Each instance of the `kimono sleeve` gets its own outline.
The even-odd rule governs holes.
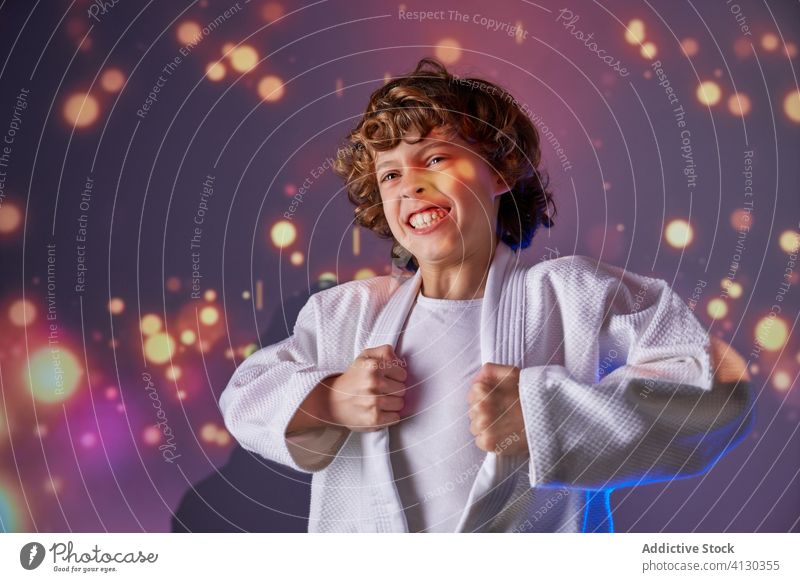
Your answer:
[[[596,383],[579,382],[563,365],[542,365],[520,369],[519,390],[530,454],[529,478],[532,486],[564,486],[589,489],[603,489],[694,475],[705,471],[746,433],[752,418],[752,392],[748,381],[716,383],[710,357],[710,337],[689,308],[670,288],[666,281],[625,272],[617,277],[604,278],[597,287],[570,294],[598,304],[598,331],[586,341],[599,341],[599,360],[610,346],[617,346],[621,365],[606,372],[598,360]]]
[[[292,335],[280,342],[254,352],[239,366],[221,395],[219,403],[226,427],[242,447],[267,459],[306,473],[311,473],[324,469],[332,460],[350,433],[345,427],[327,426],[286,437],[286,428],[301,404],[320,381],[343,370],[318,367],[318,333],[321,333],[321,314],[319,293],[311,296],[299,313]]]

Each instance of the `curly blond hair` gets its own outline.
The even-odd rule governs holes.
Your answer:
[[[333,164],[333,171],[345,181],[348,197],[355,206],[355,223],[372,231],[380,237],[393,240],[392,259],[401,267],[410,271],[418,270],[417,260],[394,239],[384,213],[375,170],[376,153],[394,149],[409,130],[417,130],[422,139],[437,127],[451,137],[458,136],[472,146],[511,187],[501,198],[497,221],[498,238],[513,249],[528,247],[539,225],[552,226],[556,210],[552,195],[548,190],[548,177],[541,167],[540,137],[537,130],[515,99],[498,85],[479,78],[462,78],[452,74],[435,59],[425,58],[419,61],[414,71],[391,80],[371,95],[367,108],[359,123],[347,136],[345,145],[339,149]]]

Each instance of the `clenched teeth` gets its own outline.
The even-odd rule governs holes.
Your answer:
[[[444,218],[447,214],[446,210],[439,209],[435,209],[413,214],[409,220],[412,227],[417,228],[428,226]]]

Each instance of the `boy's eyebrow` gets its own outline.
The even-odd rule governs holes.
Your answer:
[[[423,153],[429,149],[437,147],[447,147],[451,145],[451,143],[445,140],[438,140],[436,141],[432,141],[424,145],[419,147],[415,152],[416,155]],[[382,161],[376,165],[376,172],[380,170],[382,167],[396,163],[394,159],[388,159]]]

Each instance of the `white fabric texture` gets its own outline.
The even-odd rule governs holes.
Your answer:
[[[396,352],[405,365],[408,376],[405,383],[407,387],[400,423],[389,427],[390,452],[394,478],[404,509],[409,531],[455,532],[473,481],[486,455],[477,447],[469,428],[467,396],[471,380],[480,369],[480,311],[483,298],[462,300],[427,298],[420,292],[399,337]]]
[[[572,532],[586,530],[595,490],[606,492],[616,487],[694,475],[705,471],[745,434],[752,417],[752,391],[747,383],[713,385],[708,333],[665,281],[631,273],[584,256],[566,256],[529,266],[521,262],[519,253],[500,243],[490,267],[480,318],[481,361],[520,367],[520,397],[530,455],[521,466],[517,458],[486,452],[455,531]],[[409,278],[386,276],[348,282],[312,295],[298,316],[292,337],[254,353],[239,366],[219,399],[226,427],[244,448],[263,457],[313,475],[309,527],[310,532],[405,532],[408,526],[392,472],[388,429],[356,433],[341,427],[327,427],[299,442],[285,439],[286,428],[301,403],[323,377],[343,372],[364,349],[390,343],[394,346],[421,284],[420,272]],[[607,511],[601,522],[610,528],[611,516]]]

